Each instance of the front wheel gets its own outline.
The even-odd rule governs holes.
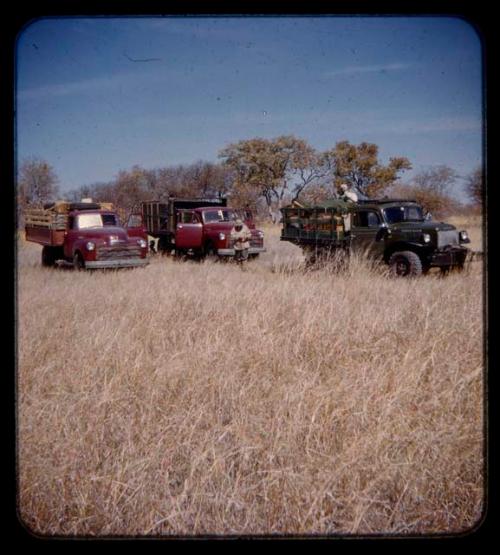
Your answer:
[[[74,256],[73,259],[73,264],[74,268],[78,271],[84,270],[85,268],[85,264],[83,258],[81,254],[77,252]]]
[[[411,277],[415,277],[421,275],[423,271],[422,263],[418,255],[411,251],[394,252],[389,259],[389,266],[392,275],[400,277],[410,276]]]
[[[205,246],[204,251],[204,256],[205,260],[209,261],[216,262],[220,259],[215,248],[212,243],[209,243]]]

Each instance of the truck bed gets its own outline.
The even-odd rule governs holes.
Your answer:
[[[26,232],[26,240],[38,243],[45,246],[63,246],[64,242],[65,232],[64,230],[53,230],[49,228],[45,227],[26,226],[25,230]]]
[[[67,214],[48,209],[30,209],[26,211],[26,221],[25,226],[26,236],[26,240],[39,243],[39,244],[49,246],[62,246],[64,242],[65,232],[67,225]]]

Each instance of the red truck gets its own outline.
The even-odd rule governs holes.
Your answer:
[[[249,256],[254,258],[264,251],[264,233],[255,227],[251,210],[247,209],[240,210],[227,207],[227,199],[223,198],[211,199],[184,199],[171,197],[165,202],[150,201],[141,203],[141,212],[131,216],[128,225],[129,229],[134,228],[140,230],[158,240],[158,249],[164,253],[174,253],[178,255],[188,255],[200,257],[232,257],[236,253],[230,235],[236,219],[242,219],[250,230],[252,236],[250,241]]]
[[[117,214],[110,203],[96,203],[88,202],[72,203],[61,201],[44,205],[44,209],[28,209],[25,215],[26,220],[25,229],[27,240],[43,245],[41,257],[43,266],[54,266],[58,262],[65,264],[71,264],[77,269],[112,268],[146,266],[149,261],[147,256],[148,252],[147,237],[141,229],[126,229],[121,225]]]

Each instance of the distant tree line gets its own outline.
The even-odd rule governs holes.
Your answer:
[[[435,216],[460,209],[460,204],[456,199],[456,187],[459,176],[453,169],[443,165],[434,166],[419,172],[408,183],[401,180],[401,173],[412,168],[410,161],[404,157],[393,157],[384,165],[379,158],[379,150],[376,144],[363,142],[355,146],[348,141],[337,142],[334,148],[324,151],[317,151],[304,140],[291,135],[271,139],[255,138],[230,144],[219,152],[219,162],[198,161],[193,163],[147,169],[137,165],[127,170],[120,170],[114,180],[85,185],[65,195],[68,201],[89,197],[96,201],[113,202],[124,216],[135,210],[142,200],[165,200],[168,196],[189,197],[228,197],[233,206],[250,206],[261,215],[276,220],[280,208],[291,201],[315,202],[336,196],[339,185],[344,183],[365,197],[395,196],[417,200]],[[18,206],[20,215],[27,206],[39,206],[59,195],[58,180],[52,167],[44,160],[30,157],[21,164],[18,174]],[[480,206],[483,200],[484,180],[481,167],[466,177],[466,190],[473,205]]]

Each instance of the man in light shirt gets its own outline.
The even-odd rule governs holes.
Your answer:
[[[247,260],[248,256],[248,250],[250,247],[251,232],[241,219],[237,219],[234,224],[230,237],[234,241],[235,257],[235,261],[240,262]]]
[[[347,184],[344,183],[340,185],[340,192],[339,190],[341,200],[343,200],[349,202],[357,202],[358,200],[358,196],[354,191],[350,190]]]

